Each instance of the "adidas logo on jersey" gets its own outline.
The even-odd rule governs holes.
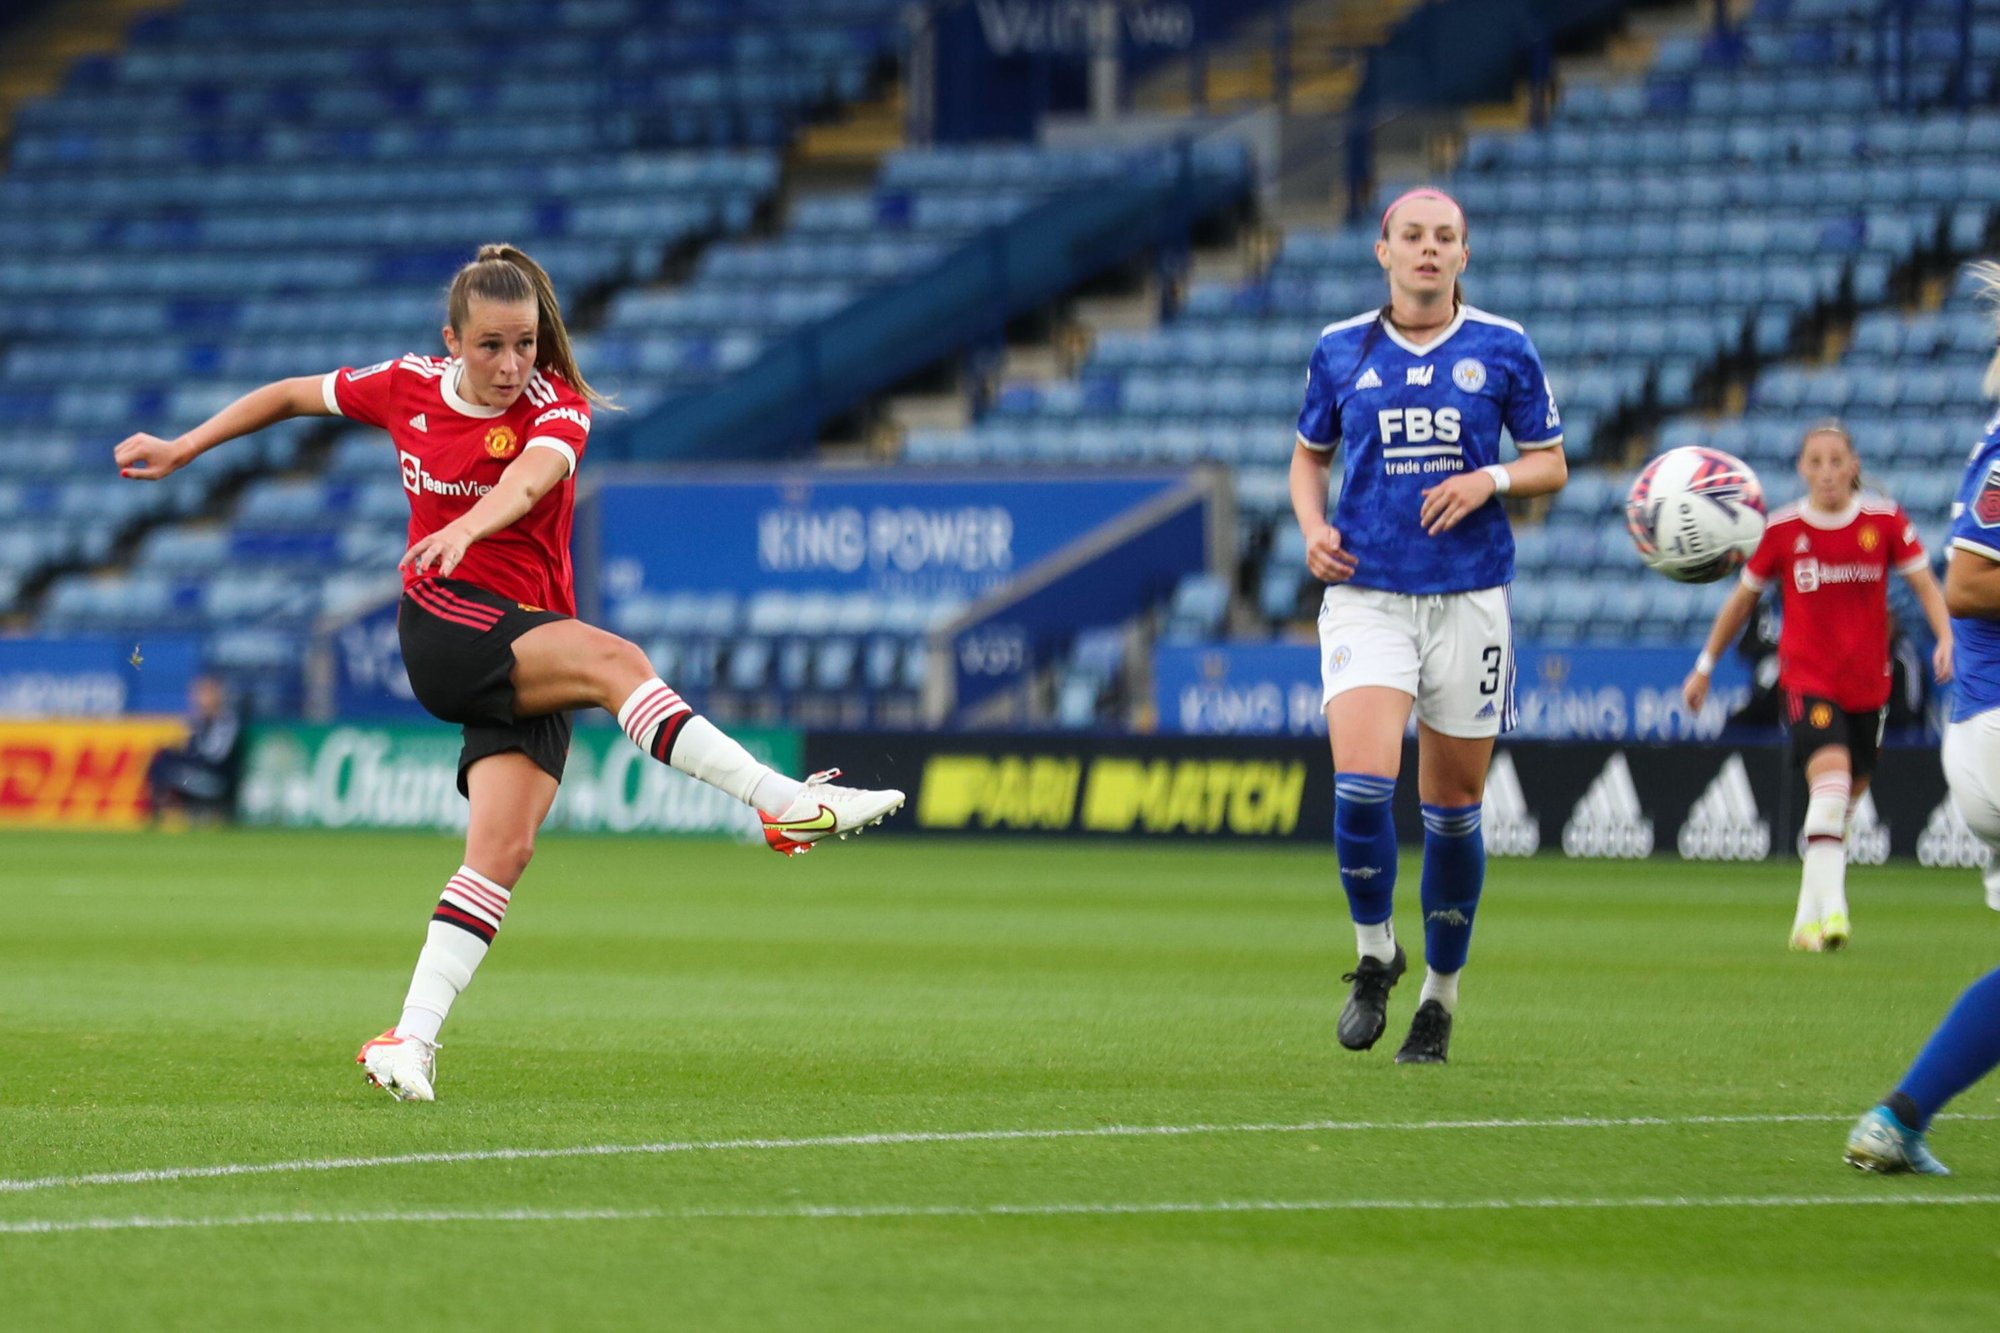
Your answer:
[[[1494,717],[1497,713],[1492,701],[1487,701],[1475,715],[1475,720],[1482,720]]]
[[[1675,841],[1681,857],[1696,860],[1750,861],[1766,859],[1771,849],[1770,823],[1760,818],[1746,765],[1740,754],[1731,754],[1693,806]]]
[[[1881,820],[1871,792],[1866,792],[1856,806],[1849,820],[1845,839],[1846,857],[1851,864],[1878,865],[1886,863],[1891,849],[1891,831]],[[1807,844],[1802,830],[1797,842],[1798,854],[1803,856]]]
[[[1643,859],[1651,854],[1654,844],[1654,825],[1641,808],[1627,760],[1621,751],[1613,753],[1601,772],[1574,807],[1571,819],[1564,827],[1562,843],[1565,854],[1572,857],[1608,857],[1624,859]]]
[[[1919,861],[1923,866],[1986,867],[1991,859],[1991,851],[1967,826],[1948,794],[1932,811],[1918,840],[1917,851]]]
[[[1528,808],[1516,767],[1509,753],[1501,750],[1495,754],[1489,769],[1482,807],[1481,824],[1487,854],[1502,856],[1533,856],[1540,848],[1540,822]]]
[[[1371,367],[1364,372],[1356,381],[1354,386],[1357,391],[1382,387],[1382,382],[1375,369]]]
[[[427,414],[420,413],[409,420],[409,426],[418,431],[427,433]]]

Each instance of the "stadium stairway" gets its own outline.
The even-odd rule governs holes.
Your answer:
[[[0,46],[0,144],[11,137],[16,112],[25,101],[54,94],[69,67],[79,58],[116,51],[131,23],[143,13],[171,9],[179,0],[65,0],[44,5],[5,31]]]

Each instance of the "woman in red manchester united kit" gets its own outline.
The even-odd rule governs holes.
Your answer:
[[[1908,580],[1937,639],[1932,666],[1939,681],[1950,679],[1952,632],[1943,599],[1908,516],[1892,500],[1861,496],[1860,465],[1851,435],[1837,421],[1812,426],[1802,440],[1797,469],[1807,488],[1804,498],[1773,513],[1736,589],[1724,604],[1682,692],[1690,708],[1705,702],[1715,658],[1740,633],[1765,588],[1777,583],[1784,617],[1779,646],[1779,683],[1795,753],[1803,759],[1810,793],[1803,830],[1806,841],[1800,896],[1791,938],[1793,949],[1831,952],[1845,947],[1851,933],[1844,887],[1846,827],[1853,809],[1867,789],[1877,753],[1890,684],[1887,576],[1891,570]]]
[[[788,855],[880,820],[902,804],[903,793],[834,786],[831,771],[800,782],[771,771],[691,708],[659,678],[637,646],[576,619],[569,547],[576,470],[585,452],[596,395],[578,370],[553,286],[541,266],[512,246],[486,245],[455,277],[446,296],[445,358],[411,354],[372,366],[280,381],[252,391],[174,441],[134,434],[115,448],[122,477],[157,481],[219,444],[296,415],[342,416],[386,430],[394,447],[412,512],[397,627],[413,692],[430,712],[463,728],[458,785],[471,804],[464,862],[449,879],[432,918],[398,1025],[364,1045],[358,1057],[370,1080],[401,1100],[433,1100],[438,1029],[492,943],[558,789],[570,741],[569,710],[598,706],[614,714],[630,738],[656,759],[730,793],[760,811],[768,845]]]

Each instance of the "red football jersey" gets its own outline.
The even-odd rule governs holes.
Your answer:
[[[591,425],[589,402],[553,370],[537,369],[516,401],[506,409],[485,407],[464,399],[457,390],[463,366],[455,359],[409,354],[393,361],[332,372],[322,381],[326,406],[333,413],[386,430],[397,450],[411,511],[410,545],[461,516],[494,487],[509,464],[528,448],[547,447],[568,460],[568,475],[515,523],[472,544],[452,576],[534,608],[576,614],[570,549],[576,472]],[[404,569],[404,585],[435,576],[435,566],[421,576]]]
[[[1893,501],[1859,498],[1844,511],[1829,515],[1798,502],[1772,513],[1761,540],[1742,573],[1743,585],[1759,592],[1778,580],[1784,615],[1779,645],[1780,685],[1791,693],[1826,698],[1848,712],[1876,711],[1887,702],[1890,686],[1888,644],[1887,573],[1907,574],[1926,566],[1928,558],[1906,513]]]

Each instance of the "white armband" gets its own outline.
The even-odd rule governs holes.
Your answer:
[[[1716,663],[1716,658],[1705,649],[1699,653],[1694,668],[1695,673],[1705,677],[1711,676]]]

